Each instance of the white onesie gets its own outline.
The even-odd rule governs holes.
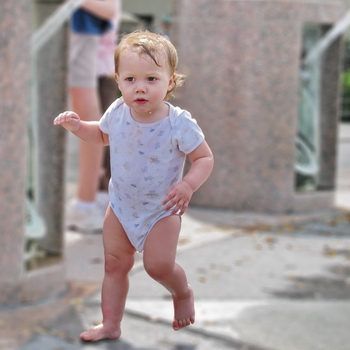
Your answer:
[[[149,124],[138,123],[132,118],[129,107],[124,103],[123,98],[119,98],[111,105],[100,120],[100,129],[109,136],[110,147],[111,177],[109,186],[110,204],[113,210],[123,227],[130,241],[137,251],[141,252],[148,234],[155,223],[159,220],[171,214],[171,210],[165,211],[162,202],[165,198],[168,191],[172,186],[182,180],[183,171],[186,155],[196,149],[204,141],[204,135],[195,120],[191,117],[190,113],[166,102],[169,106],[169,116],[159,121]]]

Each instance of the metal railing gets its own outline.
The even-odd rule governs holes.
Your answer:
[[[28,173],[28,191],[33,193],[38,185],[38,181],[36,172],[39,155],[38,154],[38,134],[37,130],[38,114],[38,95],[37,78],[36,55],[41,48],[59,31],[72,14],[81,4],[85,0],[68,0],[58,7],[54,13],[48,17],[40,27],[34,31],[31,37],[31,45],[30,49],[31,59],[31,115],[28,127],[29,141],[30,148],[29,155],[30,159]],[[37,258],[45,255],[44,251],[40,249],[38,242],[47,234],[47,226],[44,219],[39,213],[33,199],[29,194],[26,199],[26,221],[25,232],[26,240],[24,260],[29,264]]]
[[[324,36],[319,39],[311,49],[303,60],[301,65],[304,70],[311,71],[311,67],[315,65],[321,56],[332,44],[336,40],[342,35],[343,35],[350,26],[350,10],[345,15],[328,30]],[[297,156],[295,162],[295,171],[299,174],[307,176],[317,176],[319,168],[318,165],[318,154],[313,150],[298,135],[296,139]],[[318,122],[317,118],[319,105],[305,92],[305,83],[302,86],[302,93],[312,110],[310,114],[312,121],[315,126]],[[302,83],[303,79],[301,79]]]

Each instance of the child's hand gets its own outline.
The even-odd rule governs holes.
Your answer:
[[[80,120],[79,116],[75,113],[70,111],[66,111],[58,115],[54,120],[54,125],[62,125],[66,130],[71,131],[75,131],[79,128],[80,124]]]
[[[185,212],[188,207],[191,198],[193,194],[193,191],[190,185],[186,181],[182,181],[172,187],[168,192],[166,197],[162,203],[164,205],[166,205],[165,212],[173,208],[171,215],[173,215],[179,211],[180,216]]]

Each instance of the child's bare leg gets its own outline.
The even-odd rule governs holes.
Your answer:
[[[195,315],[193,291],[188,284],[185,272],[175,261],[177,244],[180,230],[181,218],[175,215],[164,218],[156,223],[149,234],[145,243],[144,250],[144,265],[147,272],[151,277],[160,283],[172,294],[174,305],[174,317],[173,326],[174,330],[178,330],[189,325],[195,321]]]
[[[121,322],[124,312],[126,299],[129,287],[129,283],[128,274],[134,263],[134,257],[135,249],[130,243],[126,235],[124,230],[110,207],[108,207],[103,228],[103,238],[105,261],[105,273],[102,288],[102,308],[103,320],[101,324],[86,331],[80,335],[83,340],[88,341],[98,341],[104,339],[115,339],[120,337],[121,333]]]

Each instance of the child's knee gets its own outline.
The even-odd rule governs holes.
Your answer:
[[[148,275],[152,278],[157,281],[161,281],[163,280],[172,273],[173,269],[173,265],[167,263],[161,262],[153,261],[151,262],[144,262],[144,267]]]
[[[118,273],[123,274],[128,274],[131,269],[132,269],[134,262],[134,257],[129,255],[125,256],[117,256],[110,254],[106,254],[105,257],[105,273],[110,273],[114,274]]]

